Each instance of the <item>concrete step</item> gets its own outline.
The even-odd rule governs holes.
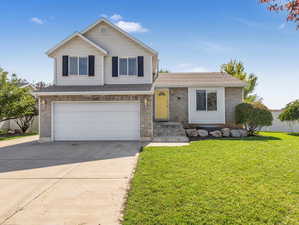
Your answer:
[[[185,136],[157,136],[159,137],[154,137],[153,140],[153,142],[183,142],[181,143],[185,142],[189,142],[189,138]]]

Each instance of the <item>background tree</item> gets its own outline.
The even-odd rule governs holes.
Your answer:
[[[245,129],[248,131],[248,135],[254,135],[264,126],[268,126],[272,125],[273,118],[272,114],[265,105],[264,105],[260,102],[253,102],[251,103],[242,103],[236,106],[236,123],[244,125]]]
[[[297,100],[292,102],[288,104],[287,104],[283,111],[279,116],[279,119],[282,121],[287,121],[292,122],[299,121],[299,100]]]
[[[170,71],[166,69],[161,69],[160,68],[159,73],[169,73]]]
[[[36,100],[31,94],[29,89],[20,87],[20,83],[22,80],[18,78],[15,74],[9,77],[7,72],[0,68],[0,122],[12,119],[17,119],[22,120],[26,117],[28,118],[23,122],[29,121],[26,123],[31,123],[28,117],[32,117],[37,114],[36,104]],[[26,128],[27,124],[19,128],[26,131],[25,126]],[[24,124],[20,122],[19,124]]]
[[[255,94],[253,94],[254,91],[257,85],[257,83],[258,77],[253,74],[248,74],[245,72],[245,68],[243,63],[239,61],[235,60],[231,60],[226,64],[221,65],[221,72],[224,72],[233,76],[247,83],[247,85],[244,89],[244,98],[246,102],[262,101],[262,99]]]
[[[269,5],[268,6],[268,10],[273,11],[277,11],[275,12],[281,11],[285,11],[288,13],[287,17],[287,21],[294,21],[297,25],[297,29],[299,29],[299,0],[260,0],[261,3]]]

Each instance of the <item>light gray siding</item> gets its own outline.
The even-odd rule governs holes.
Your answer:
[[[94,47],[87,43],[79,37],[75,37],[60,48],[55,51],[52,55],[55,60],[54,66],[55,64],[54,73],[54,83],[57,85],[103,85],[103,54]],[[91,77],[87,76],[74,75],[62,76],[62,55],[75,56],[82,56],[95,55],[95,76]]]
[[[104,23],[101,23],[89,31],[85,34],[86,37],[102,47],[108,51],[109,55],[105,56],[104,63],[105,84],[131,84],[152,83],[152,72],[153,74],[152,65],[152,54],[142,47],[119,32]],[[125,57],[131,57],[144,56],[144,77],[130,76],[126,76],[112,77],[112,56]]]

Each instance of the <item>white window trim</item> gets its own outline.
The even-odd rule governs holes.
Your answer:
[[[131,77],[129,76],[135,77],[133,76],[138,76],[138,57],[134,57],[130,56],[132,57],[118,57],[118,77],[123,77],[127,76]],[[127,74],[120,74],[120,59],[127,59]],[[129,59],[136,59],[136,74],[129,74]]]
[[[68,64],[69,75],[72,76],[76,76],[85,77],[89,75],[88,73],[89,71],[89,57],[87,56],[69,56],[69,59],[73,57],[77,57],[77,66],[78,74],[71,74],[70,71],[71,71],[70,68],[71,64],[70,66],[70,59]],[[87,58],[87,72],[86,76],[84,73],[84,75],[80,75],[79,64],[79,58]]]
[[[217,90],[201,89],[196,89],[195,94],[195,101],[196,111],[201,112],[216,112],[218,111],[218,95]],[[197,110],[197,92],[200,91],[205,91],[206,95],[205,98],[206,96],[206,109],[204,110]],[[208,93],[216,93],[216,107],[217,109],[215,110],[208,110]]]

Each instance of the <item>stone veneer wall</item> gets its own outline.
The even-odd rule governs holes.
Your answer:
[[[50,140],[51,136],[51,128],[52,124],[51,117],[51,106],[53,101],[108,101],[106,102],[113,101],[140,101],[140,136],[142,140],[148,140],[152,139],[153,135],[153,95],[91,95],[81,96],[40,96],[40,103],[41,101],[40,110],[40,140]],[[43,101],[46,104],[42,104]]]
[[[177,122],[188,123],[188,88],[169,88],[169,120],[173,122]]]
[[[230,88],[225,88],[225,114],[226,124],[229,125],[235,125],[235,107],[239,104],[243,102],[243,88],[237,87],[228,87]]]

